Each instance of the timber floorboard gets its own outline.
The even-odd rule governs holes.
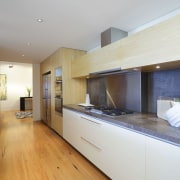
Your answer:
[[[33,121],[32,118],[16,119],[15,111],[8,111],[4,112],[0,112],[0,180],[104,180],[109,179],[102,173],[79,153],[73,148],[62,138],[40,121],[36,122]]]

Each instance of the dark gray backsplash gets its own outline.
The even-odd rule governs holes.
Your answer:
[[[180,97],[180,69],[176,69],[178,70],[170,70],[160,71],[148,73],[148,112],[153,112],[153,113],[157,112],[157,100],[159,96],[172,97]]]
[[[87,91],[90,95],[91,103],[97,106],[104,106],[120,108],[127,109],[140,112],[148,112],[157,113],[157,100],[159,96],[172,97],[180,97],[180,69],[176,70],[169,70],[152,72],[146,73],[137,72],[127,73],[114,75],[104,76],[106,77],[92,78],[87,80]]]

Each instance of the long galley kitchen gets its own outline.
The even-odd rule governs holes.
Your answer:
[[[180,84],[179,80],[180,74],[180,58],[178,48],[180,45],[180,36],[178,36],[180,28],[180,23],[176,21],[180,18],[179,16],[170,20],[131,36],[126,37],[121,40],[106,46],[94,52],[85,55],[72,61],[72,77],[76,79],[86,78],[86,92],[90,98],[90,102],[85,104],[85,99],[86,95],[84,93],[84,100],[78,103],[64,104],[63,109],[63,137],[74,147],[109,177],[116,180],[122,179],[129,180],[180,180],[180,175],[179,171],[180,163],[180,89]],[[163,38],[166,34],[168,38]]]
[[[51,87],[53,99],[51,97],[51,123],[50,127],[53,129],[80,153],[111,179],[116,180],[122,179],[129,180],[180,180],[179,170],[180,164],[180,132],[179,127],[174,126],[169,122],[179,121],[178,117],[171,119],[163,118],[167,111],[173,107],[179,106],[180,90],[180,84],[179,80],[180,74],[180,60],[179,51],[180,39],[177,35],[180,31],[179,16],[130,36],[124,37],[120,40],[112,43],[92,52],[87,53],[82,51],[66,48],[60,48],[42,64],[41,69],[42,74],[51,71]],[[55,111],[55,68],[62,67],[63,110],[62,114]],[[162,111],[163,108],[159,106],[159,100],[163,102],[168,100],[168,106]],[[87,94],[90,99],[86,101]],[[162,52],[159,47],[164,47]],[[168,38],[164,39],[165,34]],[[56,130],[57,126],[60,129]]]

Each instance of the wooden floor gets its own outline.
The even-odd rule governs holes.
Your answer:
[[[90,163],[59,136],[53,131],[46,126],[41,122],[33,122],[31,118],[20,119],[16,119],[15,112],[0,112],[0,180],[77,180],[104,180],[109,178],[104,175]]]

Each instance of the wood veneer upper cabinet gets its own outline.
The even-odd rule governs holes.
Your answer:
[[[177,16],[168,20],[151,27],[135,34],[129,36],[113,43],[109,45],[95,51],[87,54],[80,58],[72,61],[72,77],[77,77],[88,76],[89,73],[118,68],[126,69],[145,66],[162,63],[168,62],[179,61],[180,59],[179,46],[180,48],[180,15]]]
[[[130,36],[126,39],[128,40],[124,42],[122,50],[128,52],[121,63],[121,68],[124,69],[132,68],[137,67],[147,66],[155,64],[178,61],[180,60],[180,55],[179,51],[180,43],[180,15],[177,15],[177,16],[173,18],[152,27],[135,34]]]
[[[63,48],[62,51],[63,58],[62,65],[62,70],[63,88],[63,104],[75,104],[79,103],[84,102],[86,90],[86,80],[84,79],[72,79],[71,72],[72,68],[72,64],[71,63],[73,59],[77,59],[77,57],[80,57],[86,53],[85,51]]]

